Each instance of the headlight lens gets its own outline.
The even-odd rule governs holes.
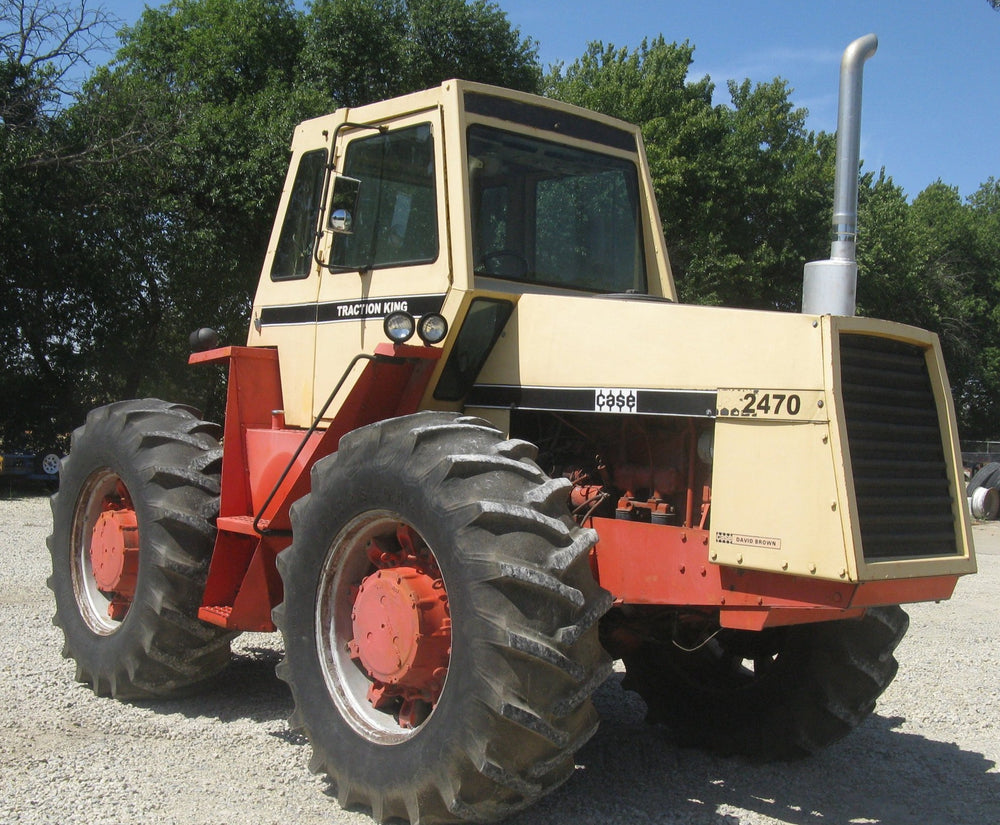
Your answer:
[[[438,343],[444,339],[448,330],[448,323],[444,317],[436,313],[431,313],[422,316],[417,326],[417,332],[419,336],[424,343],[429,345]]]
[[[411,338],[415,330],[415,323],[414,319],[410,314],[400,311],[390,313],[385,319],[383,326],[385,334],[393,343],[399,344],[404,343]]]

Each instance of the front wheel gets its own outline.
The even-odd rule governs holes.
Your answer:
[[[170,696],[189,689],[225,668],[230,658],[229,642],[233,634],[202,623],[195,616],[200,603],[214,541],[221,463],[217,425],[202,421],[187,407],[151,399],[123,402],[92,410],[84,426],[74,431],[71,452],[62,464],[59,491],[52,497],[53,531],[48,541],[53,569],[48,583],[56,598],[55,624],[62,628],[65,639],[63,655],[76,661],[76,680],[90,684],[96,694],[127,698]]]
[[[862,618],[775,628],[758,632],[718,629],[699,640],[675,638],[645,642],[638,650],[622,657],[627,671],[624,686],[639,693],[649,708],[649,721],[665,724],[679,743],[728,755],[737,754],[763,760],[788,760],[810,755],[847,735],[873,712],[876,700],[895,677],[897,665],[893,652],[908,628],[908,615],[898,606],[870,608]]]
[[[313,467],[312,494],[292,507],[293,545],[277,557],[286,599],[274,612],[287,652],[278,674],[289,683],[296,704],[292,725],[305,730],[313,746],[312,770],[327,772],[343,806],[368,806],[378,821],[396,817],[416,822],[488,821],[503,818],[533,802],[573,774],[573,753],[592,735],[598,721],[589,696],[611,670],[597,637],[597,621],[611,604],[590,573],[588,555],[596,535],[575,525],[565,509],[569,482],[548,479],[532,461],[534,447],[522,441],[508,441],[484,421],[440,413],[423,413],[366,427],[343,438],[337,453]]]

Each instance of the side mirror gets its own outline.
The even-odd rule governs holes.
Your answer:
[[[334,176],[331,200],[331,208],[329,222],[329,229],[336,234],[353,234],[353,216],[356,212],[360,189],[360,180],[338,174]]]

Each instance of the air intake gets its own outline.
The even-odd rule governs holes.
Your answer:
[[[915,345],[890,339],[851,334],[840,334],[841,386],[864,559],[869,562],[895,558],[955,556],[959,552],[954,529],[955,513],[935,399],[923,349]]]

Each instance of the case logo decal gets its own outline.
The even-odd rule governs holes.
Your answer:
[[[624,389],[600,388],[595,390],[595,403],[594,408],[596,412],[619,413],[636,413],[638,408],[638,398],[636,389]]]

